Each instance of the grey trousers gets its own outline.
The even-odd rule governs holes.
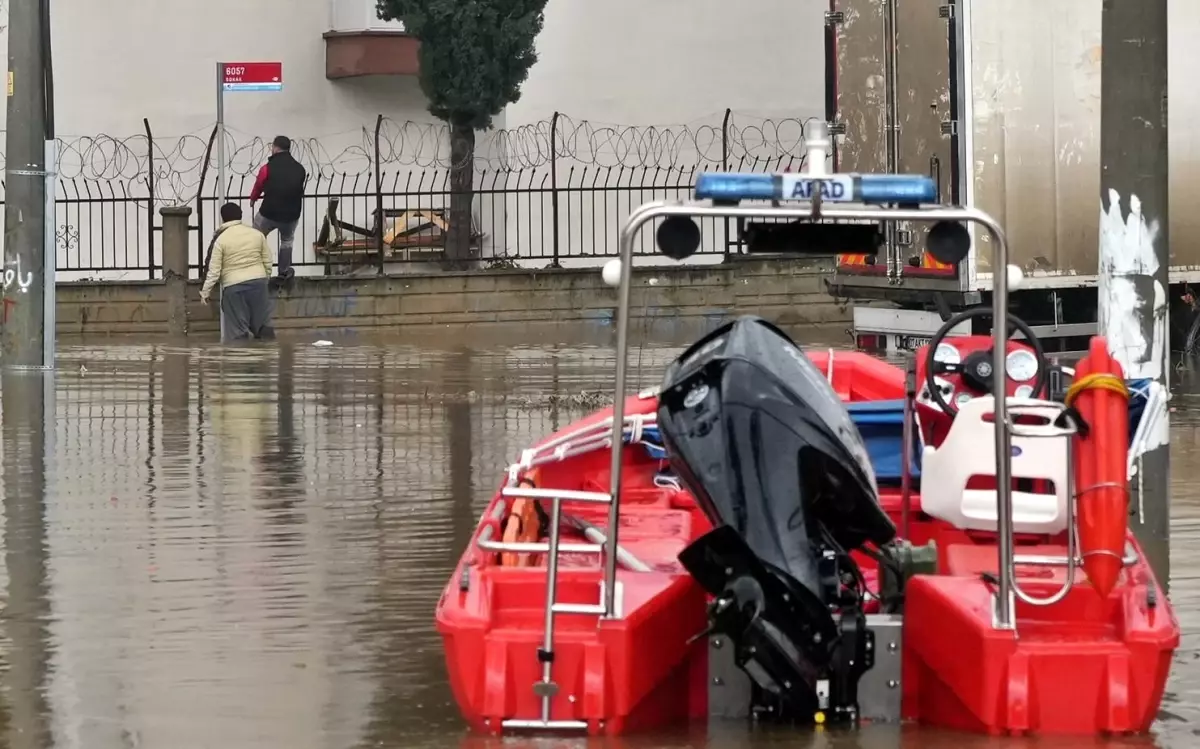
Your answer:
[[[268,289],[268,282],[266,278],[260,278],[226,287],[222,289],[221,298],[222,324],[222,341],[227,342],[248,339],[252,337],[260,339],[271,339],[275,337],[274,329],[270,324],[272,302]]]
[[[279,230],[279,248],[277,262],[279,276],[285,275],[285,271],[290,271],[292,267],[294,240],[295,234],[298,224],[298,220],[287,222],[280,222],[264,217],[260,213],[256,213],[253,218],[253,227],[268,237],[273,230]]]

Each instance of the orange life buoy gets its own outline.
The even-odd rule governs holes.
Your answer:
[[[1128,506],[1129,394],[1121,364],[1110,355],[1105,338],[1097,336],[1091,339],[1088,353],[1076,366],[1074,380],[1067,392],[1065,403],[1076,410],[1086,425],[1086,432],[1074,436],[1074,468],[1078,537],[1084,570],[1093,587],[1105,598],[1112,591],[1122,570],[1127,528]]]
[[[537,543],[540,535],[540,520],[535,500],[524,498],[516,498],[513,503],[510,512],[505,521],[502,539],[503,543]],[[531,563],[532,555],[527,552],[502,552],[500,556],[500,565],[505,566],[528,567]],[[534,488],[536,484],[536,470],[529,473],[518,482],[519,486]]]

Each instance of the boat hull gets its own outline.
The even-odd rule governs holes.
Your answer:
[[[550,721],[583,723],[578,729],[593,734],[615,735],[659,728],[705,717],[707,709],[707,640],[688,642],[704,626],[706,601],[703,592],[687,577],[651,574],[656,579],[636,580],[647,573],[622,574],[626,603],[638,603],[636,616],[602,622],[596,617],[563,618],[555,642],[555,678],[559,691],[550,708]],[[542,645],[541,613],[545,594],[545,578],[533,570],[521,570],[529,580],[517,581],[506,570],[501,574],[480,576],[481,595],[525,611],[527,616],[504,616],[491,621],[448,609],[440,611],[436,624],[443,638],[451,687],[464,719],[474,731],[494,733],[520,729],[503,723],[507,720],[542,721],[541,699],[532,687],[542,678],[538,652]],[[602,579],[598,573],[563,574],[558,584],[566,600],[595,601]]]
[[[693,638],[706,627],[706,595],[676,560],[680,550],[712,528],[692,497],[679,489],[652,485],[658,462],[634,447],[625,451],[619,544],[652,568],[649,572],[618,571],[618,617],[606,620],[594,615],[558,615],[555,622],[553,680],[558,687],[545,715],[541,696],[533,687],[543,679],[539,651],[542,647],[548,586],[544,559],[529,567],[499,566],[496,554],[480,549],[480,538],[495,537],[508,500],[499,493],[489,505],[437,606],[435,621],[443,640],[451,688],[465,720],[475,730],[495,733],[541,723],[552,730],[576,730],[612,735],[654,729],[706,716],[707,641]],[[609,452],[603,448],[538,468],[543,485],[582,491],[607,491]],[[603,575],[596,556],[562,553],[555,596],[560,603],[589,605],[602,600]],[[602,530],[606,527],[607,507],[573,507],[570,512]],[[658,400],[630,398],[625,406],[627,415],[652,414]],[[563,431],[580,433],[612,416],[607,409]],[[584,542],[581,536],[564,534],[563,544]]]
[[[1178,622],[1131,535],[1128,544],[1138,552],[1139,561],[1126,570],[1112,593],[1103,597],[1087,583],[1083,570],[1076,572],[1076,585],[1066,599],[1048,608],[1016,604],[1016,631],[994,629],[991,622],[992,588],[982,577],[996,568],[997,548],[990,545],[950,545],[941,555],[946,575],[913,577],[907,589],[903,654],[904,718],[924,724],[995,734],[1087,735],[1147,732],[1156,719],[1179,634]],[[1065,580],[1065,568],[1040,571],[1018,568],[1018,583],[1034,597],[1055,593]],[[1022,549],[1022,553],[1063,556],[1066,545],[1045,545]]]

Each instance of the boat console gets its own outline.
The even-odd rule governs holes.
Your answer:
[[[977,397],[993,395],[993,370],[995,359],[992,335],[980,335],[949,338],[949,333],[962,323],[981,318],[992,318],[992,309],[974,307],[948,319],[925,346],[919,348],[915,356],[916,380],[920,387],[916,397],[916,407],[923,443],[937,447],[945,437],[960,407]],[[1025,322],[1010,313],[1007,325],[1021,334],[1023,340],[1008,339],[1004,359],[1004,388],[1006,396],[1026,399],[1046,397],[1049,393],[1049,384],[1052,368],[1048,363],[1037,337]]]
[[[993,311],[987,308],[972,308],[948,319],[926,345],[918,349],[916,358],[918,381],[921,386],[917,401],[933,405],[953,416],[957,407],[974,397],[993,394],[994,377],[993,364],[995,358],[992,335],[948,338],[949,332],[965,322],[992,317]],[[1011,314],[1007,316],[1008,326],[1021,333],[1023,340],[1007,340],[1004,358],[1005,395],[1021,398],[1045,397],[1050,369],[1040,342],[1032,330],[1025,322]]]

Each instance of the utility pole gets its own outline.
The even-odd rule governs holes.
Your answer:
[[[38,748],[52,744],[47,698],[49,597],[46,582],[47,557],[45,499],[47,476],[53,475],[55,407],[54,380],[54,176],[46,164],[56,162],[53,129],[53,87],[49,12],[50,0],[12,0],[9,4],[3,299],[0,315],[0,400],[2,404],[4,544],[8,586],[3,615],[4,629],[12,645],[3,679],[11,713],[6,738],[10,746]]]
[[[1168,0],[1102,0],[1101,209],[1099,260],[1099,323],[1113,356],[1120,361],[1129,379],[1153,379],[1166,390],[1171,367],[1168,334],[1169,245],[1167,84],[1168,80]],[[1169,457],[1167,417],[1165,413],[1131,479],[1130,524],[1163,585],[1169,580]]]
[[[53,289],[54,276],[46,277],[46,165],[47,141],[53,141],[47,95],[49,80],[49,0],[13,0],[9,8],[8,88],[6,146],[3,303],[1,312],[3,367],[46,367],[46,288]]]

